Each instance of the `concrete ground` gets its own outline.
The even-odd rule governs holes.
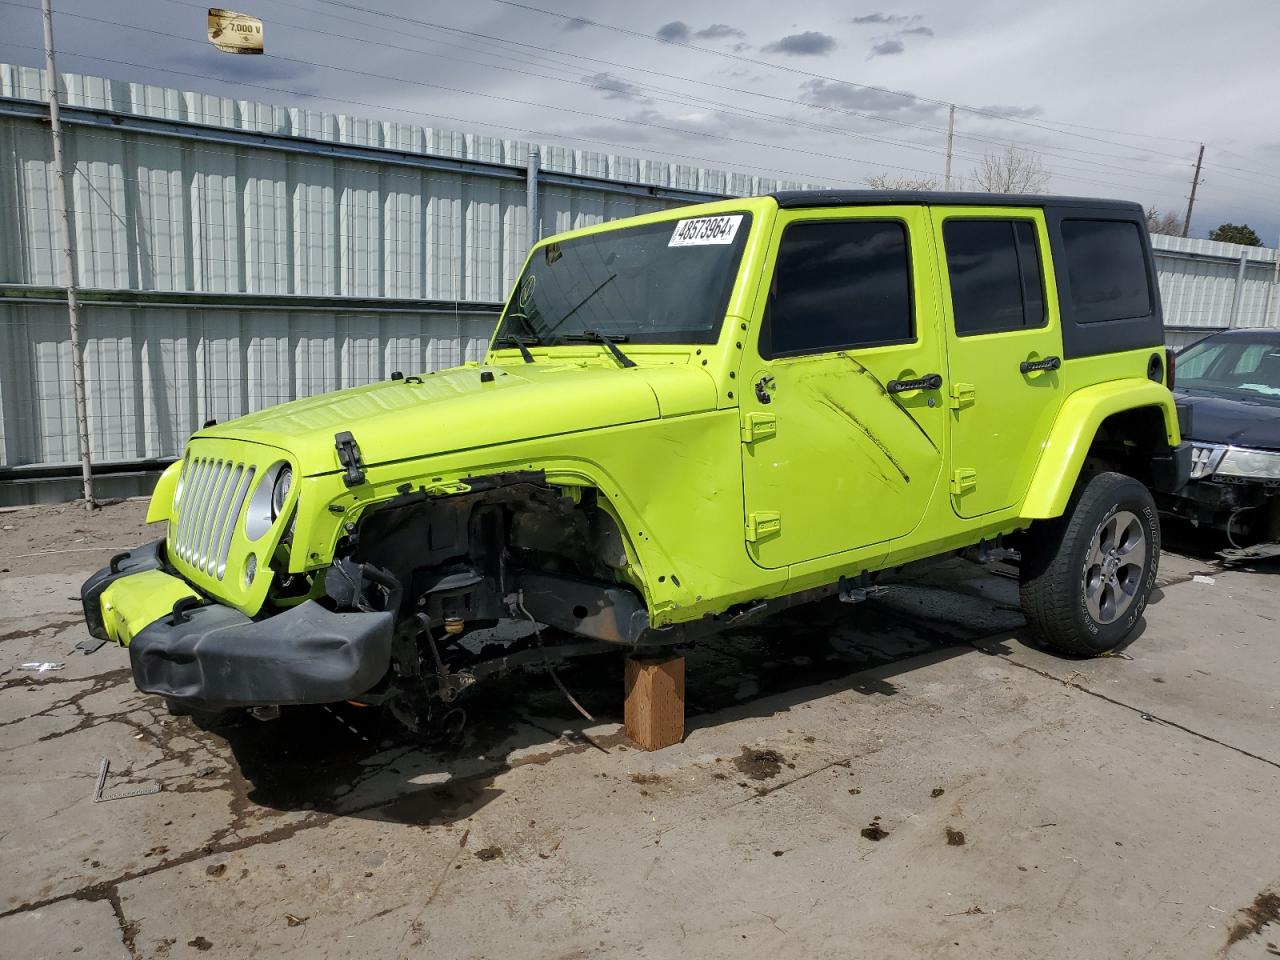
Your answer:
[[[955,560],[938,564],[858,608],[822,603],[702,648],[688,659],[689,731],[682,745],[646,755],[620,736],[621,661],[579,662],[562,676],[599,722],[582,722],[544,675],[522,675],[475,691],[463,740],[445,749],[421,749],[356,708],[288,710],[280,721],[203,729],[133,689],[124,651],[108,646],[87,657],[71,647],[85,636],[76,598],[80,580],[119,547],[140,542],[141,506],[129,502],[91,516],[40,509],[0,515],[0,681],[0,957],[52,957],[843,957],[1257,958],[1280,955],[1280,595],[1275,566],[1228,572],[1207,561],[1166,553],[1159,590],[1140,636],[1118,657],[1066,661],[1025,644],[1012,578]],[[107,794],[154,783],[161,793],[93,803],[101,759],[110,760]],[[64,670],[32,675],[16,668],[33,659],[65,661]],[[81,538],[49,535],[62,524]]]

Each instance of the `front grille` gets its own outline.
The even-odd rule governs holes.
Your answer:
[[[226,571],[227,559],[236,525],[255,474],[254,466],[227,459],[193,457],[189,458],[183,470],[181,491],[175,506],[176,521],[169,542],[169,549],[183,561],[205,574],[222,580]]]
[[[1217,469],[1227,450],[1225,445],[1197,443],[1192,443],[1192,450],[1191,479],[1202,479],[1212,475]]]

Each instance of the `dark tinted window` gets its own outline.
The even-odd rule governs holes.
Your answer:
[[[1031,221],[1009,220],[975,220],[953,219],[946,222],[943,227],[956,333],[961,336],[1014,330],[1040,326],[1046,321],[1042,274],[1034,225]]]
[[[1076,323],[1088,323],[1146,316],[1152,313],[1151,294],[1141,235],[1137,224],[1129,221],[1077,220],[1066,219],[1061,223],[1068,278]]]
[[[911,289],[906,227],[898,221],[855,220],[799,223],[787,227],[782,238],[761,337],[761,355],[767,357],[817,353],[839,349],[910,341],[913,336]]]

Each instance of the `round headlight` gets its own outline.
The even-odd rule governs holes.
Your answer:
[[[279,470],[272,489],[271,504],[271,517],[273,521],[283,512],[291,486],[292,472],[290,467],[286,465]]]

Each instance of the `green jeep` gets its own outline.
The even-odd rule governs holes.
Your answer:
[[[956,550],[1020,556],[1022,602],[1033,637],[1068,654],[1101,654],[1124,642],[1141,616],[1156,577],[1161,530],[1149,488],[1176,489],[1191,469],[1169,388],[1158,292],[1142,209],[1136,204],[1074,198],[836,191],[787,193],[712,203],[593,226],[544,240],[531,251],[483,361],[288,403],[199,431],[157,483],[147,520],[166,523],[164,539],[119,556],[82,587],[90,632],[128,646],[136,685],[190,711],[344,701],[386,706],[412,727],[487,675],[609,650],[653,654],[814,598],[865,599],[879,572]]]

